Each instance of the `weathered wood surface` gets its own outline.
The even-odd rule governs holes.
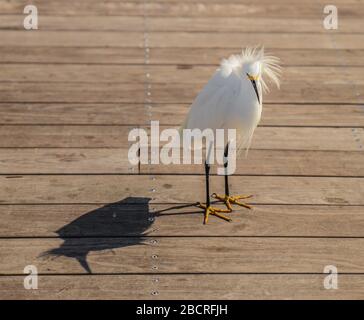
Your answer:
[[[364,63],[363,0],[335,0],[331,2],[339,8],[339,29],[327,31],[323,26],[325,0],[291,1],[211,0],[105,1],[37,0],[37,6],[41,16],[38,31],[24,31],[22,26],[24,3],[13,0],[0,2],[0,261],[0,299],[7,299],[117,299],[264,299],[364,299],[364,259],[362,251],[364,235],[364,151],[363,70]],[[137,127],[147,128],[150,120],[159,120],[163,127],[177,127],[183,120],[191,102],[223,58],[240,51],[243,46],[260,44],[282,59],[284,68],[281,91],[274,89],[264,97],[263,121],[256,132],[248,158],[238,160],[235,176],[230,178],[231,192],[252,194],[253,210],[241,208],[230,214],[234,222],[226,223],[211,216],[208,226],[202,224],[202,212],[193,203],[205,199],[203,165],[130,165],[127,158],[129,143],[127,139],[130,129]],[[38,290],[23,290],[24,265],[35,264],[41,274]],[[339,290],[324,290],[325,265],[337,265],[339,273]],[[223,192],[223,179],[212,166],[211,192]],[[42,255],[52,249],[58,256]],[[98,274],[87,275],[87,262],[91,271]]]
[[[285,205],[255,205],[253,210],[237,207],[230,215],[233,223],[223,223],[212,216],[207,226],[202,224],[203,214],[201,210],[192,205],[166,204],[126,204],[122,202],[103,205],[81,204],[0,205],[0,237],[26,237],[30,238],[43,237],[59,237],[57,230],[63,228],[62,237],[112,237],[135,236],[155,237],[162,236],[207,236],[278,237],[364,237],[364,226],[363,207],[359,206]]]
[[[364,34],[355,33],[345,34],[335,33],[335,43],[328,34],[318,33],[259,33],[233,33],[229,32],[225,33],[189,32],[151,32],[148,36],[148,46],[152,48],[163,48],[167,47],[188,48],[230,48],[234,49],[238,47],[253,46],[259,43],[265,43],[267,47],[271,48],[290,49],[312,49],[312,47],[319,49],[335,48],[342,49],[364,49]],[[2,42],[2,46],[25,47],[41,46],[48,47],[58,46],[63,47],[104,47],[108,46],[115,47],[143,47],[143,32],[124,32],[102,31],[97,32],[97,38],[94,31],[47,31],[25,32],[22,30],[1,30],[0,35]]]
[[[144,63],[144,49],[135,47],[126,48],[116,47],[45,47],[25,47],[3,46],[0,45],[0,62],[4,63],[59,63],[82,64],[122,64],[126,65]],[[276,48],[270,50],[281,59],[284,66],[331,66],[335,65],[352,66],[364,66],[364,57],[363,50],[341,49],[335,49],[331,48],[327,49],[282,49]],[[238,44],[235,48],[149,48],[149,65],[158,64],[162,65],[169,64],[175,64],[183,66],[211,64],[218,66],[222,58],[226,58],[232,54],[241,52],[242,46]]]
[[[106,83],[115,82],[131,84],[132,83],[142,83],[146,81],[145,68],[143,65],[70,65],[45,64],[41,65],[35,64],[6,64],[0,66],[0,82],[61,82],[90,83]],[[341,67],[306,67],[285,67],[282,77],[282,85],[291,88],[292,82],[296,85],[300,84],[301,89],[305,85],[313,86],[313,83],[321,83],[320,88],[323,89],[331,84],[352,85],[351,80],[357,85],[364,84],[363,74],[364,72],[364,67],[347,67],[344,69]],[[214,73],[218,66],[190,66],[186,67],[182,65],[160,66],[152,66],[147,67],[149,74],[148,83],[155,84],[167,82],[182,84],[196,84],[200,86],[207,82]]]
[[[91,174],[103,173],[128,174],[138,173],[138,167],[130,163],[128,159],[128,148],[122,148],[103,149],[73,148],[58,148],[54,149],[50,148],[25,148],[27,149],[19,148],[12,149],[0,148],[0,174],[18,174],[47,173],[68,174],[72,173]]]
[[[129,16],[142,16],[146,14],[149,16],[187,16],[228,17],[232,16],[239,17],[251,17],[252,15],[257,18],[269,17],[284,18],[296,18],[301,17],[319,18],[323,16],[323,1],[317,2],[310,0],[310,4],[295,1],[293,6],[291,2],[281,1],[272,3],[268,1],[261,2],[245,1],[242,4],[236,1],[232,3],[217,2],[209,3],[205,1],[192,3],[170,2],[163,1],[142,3],[142,2],[117,1],[115,0],[106,3],[95,1],[81,2],[76,5],[72,2],[67,5],[56,1],[39,0],[37,3],[38,10],[48,15],[57,15],[70,16],[75,15],[86,16],[90,15]],[[361,2],[355,1],[332,1],[331,4],[338,4],[343,8],[342,12],[342,16],[348,18],[361,18],[364,10]],[[1,7],[3,14],[18,14],[24,10],[24,4],[16,1],[5,2]]]
[[[364,239],[334,238],[283,238],[215,237],[172,237],[146,238],[141,237],[125,238],[109,238],[26,239],[1,239],[0,244],[0,257],[3,262],[0,266],[0,274],[22,274],[24,266],[29,264],[36,265],[39,273],[54,274],[64,274],[87,273],[85,267],[79,262],[86,257],[89,267],[93,273],[241,273],[321,273],[325,265],[334,265],[343,273],[364,273],[364,253],[362,249],[364,243]]]
[[[319,49],[332,48],[334,44],[336,49],[364,49],[364,44],[359,42],[364,40],[364,34],[336,34],[334,43],[332,38],[326,34],[312,34],[290,33],[211,33],[193,32],[195,33],[183,32],[155,32],[149,34],[150,47],[179,47],[183,48],[187,47],[208,48],[214,47],[221,48],[236,48],[238,42],[242,47],[249,46],[253,46],[259,43],[265,43],[268,48],[279,48],[292,49],[290,48],[311,49],[314,47]]]
[[[163,175],[152,177],[145,175],[72,175],[12,176],[0,176],[0,203],[8,204],[47,203],[101,203],[105,204],[124,200],[128,203],[137,203],[151,197],[151,203],[193,203],[205,200],[204,189],[204,177],[194,175],[181,177],[173,175]],[[230,180],[232,187],[230,191],[234,194],[253,194],[254,198],[249,202],[261,204],[311,204],[334,205],[364,205],[364,178],[316,177],[298,177],[290,176],[286,177],[272,176],[232,176]],[[211,178],[211,192],[222,193],[224,184],[222,176],[216,176]]]
[[[9,124],[43,124],[48,125],[52,124],[63,125],[71,124],[94,125],[147,125],[152,120],[158,120],[160,125],[171,126],[178,126],[183,122],[190,107],[189,103],[180,103],[176,104],[170,103],[165,104],[157,103],[150,104],[151,108],[146,107],[144,103],[106,103],[102,104],[78,103],[57,104],[53,103],[3,103],[0,108],[0,120],[2,125]],[[323,127],[334,126],[360,127],[364,126],[364,107],[360,105],[340,104],[323,105],[317,104],[271,104],[265,103],[263,110],[263,115],[260,124],[262,126],[272,125],[277,126],[319,126]]]
[[[34,82],[2,82],[0,85],[0,98],[3,102],[14,103],[18,102],[67,103],[142,103],[146,101],[145,86],[143,83],[125,83],[115,82],[107,83],[103,82],[97,83],[93,82],[87,83],[82,82],[78,83],[66,82],[59,83],[53,82],[44,82],[40,83]],[[306,81],[299,83],[292,83],[282,87],[281,90],[275,90],[268,94],[265,100],[268,103],[291,103],[330,104],[334,103],[343,104],[347,103],[354,104],[362,104],[364,100],[360,93],[364,88],[364,84],[360,83],[354,87],[350,82],[338,82],[328,83],[321,86],[317,86],[313,79],[310,81]],[[202,88],[204,84],[174,83],[157,83],[151,85],[151,94],[147,98],[153,102],[166,103],[191,103]]]
[[[200,300],[223,299],[364,299],[364,279],[362,275],[340,275],[340,290],[330,290],[324,289],[323,282],[326,274],[235,274],[231,275],[227,274],[171,275],[161,274],[163,275],[118,275],[82,276],[53,275],[39,276],[40,286],[38,290],[24,290],[23,281],[24,276],[16,276],[0,277],[0,294],[3,299],[154,299],[193,299]]]
[[[128,138],[131,130],[137,128],[137,126],[122,126],[54,125],[2,125],[0,128],[0,148],[20,147],[33,148],[67,148],[127,148],[136,142],[129,142]],[[253,142],[253,149],[307,150],[336,151],[361,151],[363,147],[364,137],[364,128],[307,127],[274,127],[259,127],[256,131]],[[146,131],[150,130],[150,126],[146,125],[141,127]],[[167,128],[162,126],[160,130]],[[175,129],[179,126],[173,126]],[[335,139],[331,139],[334,135]]]
[[[237,160],[234,175],[282,175],[325,176],[350,176],[363,177],[364,173],[364,152],[332,151],[281,150],[263,150],[251,149],[247,158],[242,158]],[[187,166],[182,164],[183,158],[175,156],[175,160],[179,159],[181,164],[169,164],[167,165],[162,163],[153,165],[141,164],[140,168],[140,172],[144,174],[152,173],[157,174],[205,174],[202,165],[197,165]],[[196,156],[201,159],[200,153]],[[202,157],[206,154],[204,150]]]
[[[205,174],[202,165],[193,165],[189,166],[181,164],[165,165],[164,164],[154,165],[141,164],[139,169],[137,165],[133,165],[128,161],[128,148],[6,148],[0,148],[0,174],[14,174],[18,175],[27,174],[129,174],[135,173],[150,174]],[[247,158],[238,159],[234,175],[263,175],[328,176],[341,176],[364,177],[364,152],[333,151],[281,150],[267,150],[251,149]],[[176,157],[180,162],[184,159]]]
[[[214,17],[214,19],[207,17],[160,17],[156,16],[147,18],[146,25],[149,32],[163,31],[204,32],[266,32],[268,24],[270,32],[303,32],[324,33],[327,31],[323,26],[322,17],[308,18],[267,18],[263,17],[259,20],[248,16],[243,18],[231,16],[229,17]],[[42,15],[42,20],[38,30],[59,31],[86,31],[90,30],[99,31],[128,31],[131,29],[135,31],[144,31],[144,18],[140,16],[70,16]],[[340,28],[334,31],[340,33],[360,33],[364,25],[362,19],[354,18],[342,18],[340,21]],[[24,15],[3,15],[0,21],[0,30],[23,30],[23,25]]]
[[[31,47],[35,46],[50,47],[56,46],[67,47],[72,47],[76,46],[81,47],[103,47],[107,46],[126,47],[143,47],[143,32],[125,32],[120,35],[120,34],[113,32],[100,32],[96,37],[94,32],[90,31],[91,32],[74,31],[70,32],[64,31],[45,31],[27,32],[23,30],[19,31],[13,31],[9,30],[7,31],[0,31],[0,36],[2,40],[2,46],[25,47]]]

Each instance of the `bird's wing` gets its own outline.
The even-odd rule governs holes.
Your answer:
[[[226,74],[222,73],[219,68],[198,95],[192,104],[189,112],[182,128],[194,129],[197,128],[203,130],[207,128],[215,129],[220,128],[224,128],[225,119],[230,105],[232,101],[239,93],[240,83],[239,77],[233,72]]]

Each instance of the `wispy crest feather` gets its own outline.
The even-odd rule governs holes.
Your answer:
[[[265,55],[264,47],[248,47],[243,49],[241,55],[232,55],[227,59],[223,59],[221,63],[221,71],[225,74],[230,74],[234,70],[242,68],[244,64],[247,64],[256,62],[260,62],[261,66],[261,79],[260,79],[264,92],[268,92],[269,90],[266,80],[275,84],[279,89],[280,85],[280,77],[282,69],[280,65],[280,59],[274,56],[270,55]]]

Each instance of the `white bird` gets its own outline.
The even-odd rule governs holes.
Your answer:
[[[227,59],[223,59],[220,66],[193,102],[181,129],[198,129],[203,130],[209,128],[213,130],[220,129],[236,129],[236,142],[237,150],[248,150],[255,130],[261,118],[263,93],[268,91],[266,80],[273,82],[279,87],[279,78],[281,71],[278,58],[264,54],[264,48],[247,48],[239,55],[232,55]],[[225,172],[225,195],[221,196],[213,192],[212,196],[225,203],[227,210],[214,208],[210,205],[209,184],[209,176],[210,166],[205,160],[206,190],[206,204],[198,204],[205,210],[204,223],[207,223],[210,213],[227,221],[232,220],[221,213],[232,212],[231,203],[251,208],[248,204],[237,201],[241,199],[249,198],[252,196],[230,196],[228,184],[228,174]],[[229,144],[227,140],[224,157],[228,157]]]

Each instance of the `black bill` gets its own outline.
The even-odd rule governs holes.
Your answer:
[[[259,104],[260,104],[260,99],[257,87],[256,82],[255,80],[251,80],[252,84],[256,94]]]

